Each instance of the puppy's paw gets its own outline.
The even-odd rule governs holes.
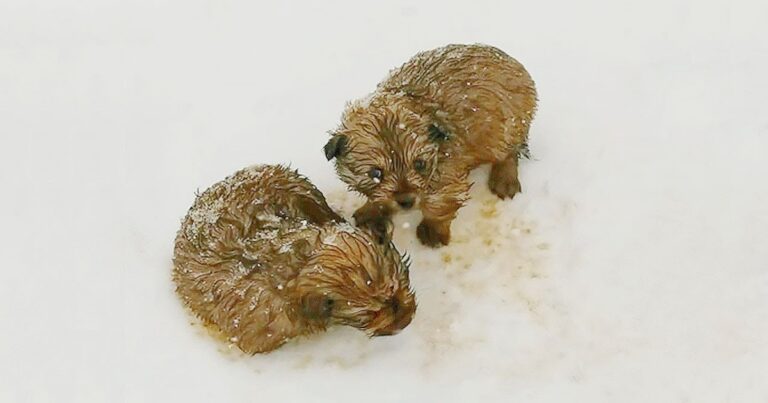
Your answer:
[[[503,199],[508,198],[512,199],[517,193],[521,192],[521,185],[515,172],[510,172],[509,170],[499,169],[492,169],[489,178],[488,184],[491,191],[493,193],[503,200]]]
[[[378,242],[382,244],[387,243],[391,241],[394,227],[391,218],[391,210],[384,205],[378,204],[368,203],[357,210],[353,215],[353,217],[357,226],[368,230],[375,235]]]
[[[450,240],[450,222],[444,223],[427,220],[423,220],[417,227],[417,235],[422,244],[430,247],[437,248],[448,244]]]

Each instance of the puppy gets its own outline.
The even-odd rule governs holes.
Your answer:
[[[420,208],[424,218],[417,228],[417,235],[423,244],[434,247],[448,244],[450,239],[450,224],[467,199],[470,185],[467,179],[470,170],[482,164],[492,164],[488,186],[500,198],[511,198],[522,189],[518,177],[518,158],[527,155],[527,134],[536,109],[537,96],[533,80],[521,64],[497,48],[483,45],[450,45],[420,53],[394,71],[367,97],[349,104],[343,115],[341,124],[324,147],[325,156],[330,160],[336,157],[335,166],[339,177],[353,189],[367,196],[368,202],[355,213],[356,224],[370,226],[381,232],[386,229],[391,215],[400,209]]]
[[[215,326],[245,353],[259,353],[271,351],[293,337],[319,332],[334,324],[350,326],[361,329],[373,336],[395,334],[410,323],[417,306],[409,284],[408,264],[391,244],[379,244],[371,234],[348,224],[329,208],[323,196],[308,180],[297,173],[281,166],[254,166],[242,170],[213,186],[198,196],[183,222],[175,241],[173,278],[177,286],[177,292],[185,304],[206,323]]]

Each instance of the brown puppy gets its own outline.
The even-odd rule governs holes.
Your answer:
[[[324,330],[328,325],[343,324],[365,330],[370,336],[395,334],[409,324],[416,309],[415,298],[410,288],[407,264],[391,244],[381,245],[367,232],[351,226],[329,208],[323,196],[308,180],[297,173],[281,166],[255,166],[242,170],[214,185],[199,196],[185,218],[175,240],[173,277],[177,285],[177,292],[188,307],[206,323],[214,325],[243,351],[249,353],[267,352],[280,346],[290,338]]]
[[[486,163],[492,164],[489,182],[490,189],[501,198],[512,197],[522,189],[517,176],[518,157],[527,155],[526,141],[531,121],[534,116],[537,96],[533,81],[521,64],[497,48],[481,45],[451,45],[420,53],[388,76],[371,95],[348,105],[340,125],[324,148],[327,159],[336,158],[336,169],[341,179],[353,189],[368,197],[368,202],[354,214],[357,224],[383,228],[393,212],[418,206],[424,216],[416,232],[422,243],[433,247],[448,244],[450,237],[450,224],[465,201],[470,185],[466,177],[473,168]]]

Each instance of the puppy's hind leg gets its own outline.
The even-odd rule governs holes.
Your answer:
[[[518,154],[516,151],[509,154],[506,159],[492,164],[491,170],[488,183],[490,190],[500,198],[503,199],[508,198],[512,199],[517,193],[521,192],[521,185],[518,178]]]

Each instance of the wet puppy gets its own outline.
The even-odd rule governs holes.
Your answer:
[[[348,224],[329,208],[323,196],[308,180],[297,173],[281,166],[255,166],[241,170],[213,186],[198,196],[184,220],[175,240],[173,279],[177,285],[177,292],[187,306],[206,323],[214,326],[246,353],[269,352],[294,337],[319,332],[334,324],[353,326],[373,336],[395,334],[409,324],[417,306],[409,284],[408,265],[391,244],[379,244],[371,234]]]
[[[418,207],[424,218],[417,228],[417,234],[422,243],[435,247],[449,243],[451,222],[465,202],[471,185],[467,179],[469,171],[482,164],[493,164],[488,183],[491,191],[501,198],[511,198],[522,189],[518,177],[518,158],[527,155],[527,135],[535,112],[537,96],[533,80],[521,64],[497,48],[481,45],[451,45],[420,53],[394,71],[367,97],[349,104],[343,115],[341,124],[323,149],[328,160],[336,158],[335,164],[338,175],[350,188],[366,195],[369,201],[354,214],[357,224],[372,227],[380,232],[388,230],[390,217],[397,210]]]

